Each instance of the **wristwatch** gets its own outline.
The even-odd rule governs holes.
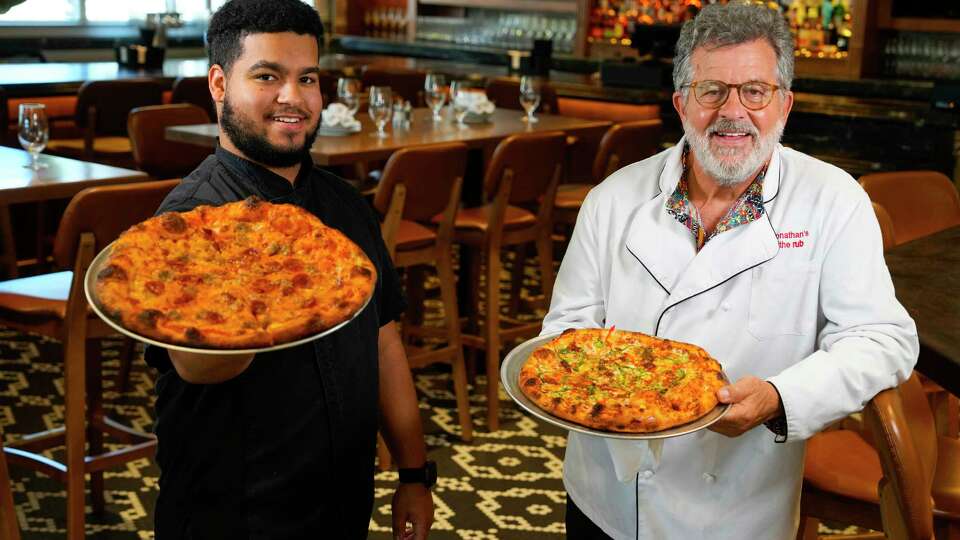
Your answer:
[[[429,460],[421,467],[417,468],[399,468],[399,482],[402,484],[419,483],[424,485],[425,487],[430,488],[437,482],[437,469],[436,462]]]

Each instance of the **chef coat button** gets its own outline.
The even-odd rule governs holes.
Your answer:
[[[729,303],[724,302],[724,303],[721,304],[721,309],[724,311],[730,311],[731,307]]]
[[[652,470],[646,470],[641,473],[643,477],[643,478],[648,479],[652,478],[654,475],[654,471]]]
[[[702,477],[705,482],[708,483],[714,483],[716,479],[716,475],[709,473],[703,473]]]

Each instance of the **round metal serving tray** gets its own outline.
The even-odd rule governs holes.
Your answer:
[[[310,342],[335,332],[356,318],[369,304],[373,294],[371,289],[371,294],[367,299],[350,318],[334,326],[323,331],[297,340],[262,348],[226,349],[200,348],[162,342],[152,338],[144,336],[122,326],[120,322],[108,316],[96,296],[95,279],[106,263],[112,250],[113,243],[107,246],[93,259],[84,279],[84,287],[87,300],[93,311],[110,326],[119,332],[138,341],[172,350],[201,354],[232,355],[240,355],[269,352],[293,347]]]
[[[522,392],[519,386],[519,374],[528,357],[538,348],[559,336],[563,332],[557,332],[532,338],[519,345],[508,354],[501,366],[501,380],[508,395],[520,406],[534,416],[548,423],[567,430],[600,437],[633,440],[647,440],[668,438],[689,434],[708,427],[720,419],[729,410],[730,404],[719,404],[704,416],[692,422],[659,431],[646,433],[628,433],[605,431],[591,428],[557,417],[542,409]],[[729,382],[726,374],[722,374],[725,381]]]

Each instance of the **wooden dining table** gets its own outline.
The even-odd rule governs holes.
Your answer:
[[[381,139],[373,136],[376,129],[371,120],[365,115],[358,115],[362,131],[353,134],[331,136],[319,135],[310,150],[315,164],[322,166],[346,165],[364,161],[373,161],[387,158],[395,151],[406,147],[454,141],[462,142],[473,148],[491,148],[507,137],[517,133],[551,131],[556,130],[575,136],[580,133],[591,131],[603,131],[609,127],[610,122],[542,114],[537,116],[539,122],[528,124],[522,121],[523,112],[500,108],[493,112],[488,123],[469,123],[462,127],[456,124],[445,110],[443,121],[434,123],[431,119],[432,112],[424,107],[412,110],[412,120],[409,128],[387,126],[387,138]],[[216,123],[167,127],[166,136],[169,140],[212,147],[216,145],[218,131]]]
[[[37,202],[68,198],[89,187],[148,180],[149,176],[141,171],[126,169],[56,156],[41,154],[39,160],[43,167],[36,171],[27,166],[30,162],[30,155],[24,150],[0,146],[0,244],[0,264],[7,278],[17,275],[17,263],[14,247],[14,237],[9,208],[10,204]]]
[[[897,297],[916,322],[922,351],[917,366],[919,371],[955,395],[960,395],[960,225],[892,248],[885,253],[886,262],[893,280]]]

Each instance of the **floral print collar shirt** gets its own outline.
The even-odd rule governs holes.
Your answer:
[[[680,180],[673,194],[666,201],[666,211],[680,223],[690,230],[696,244],[696,248],[698,252],[702,249],[706,242],[723,232],[759,219],[764,213],[762,193],[763,180],[767,170],[767,164],[762,168],[748,187],[731,207],[711,233],[706,234],[698,211],[689,198],[688,163],[689,146],[685,145],[682,156],[682,171]]]

